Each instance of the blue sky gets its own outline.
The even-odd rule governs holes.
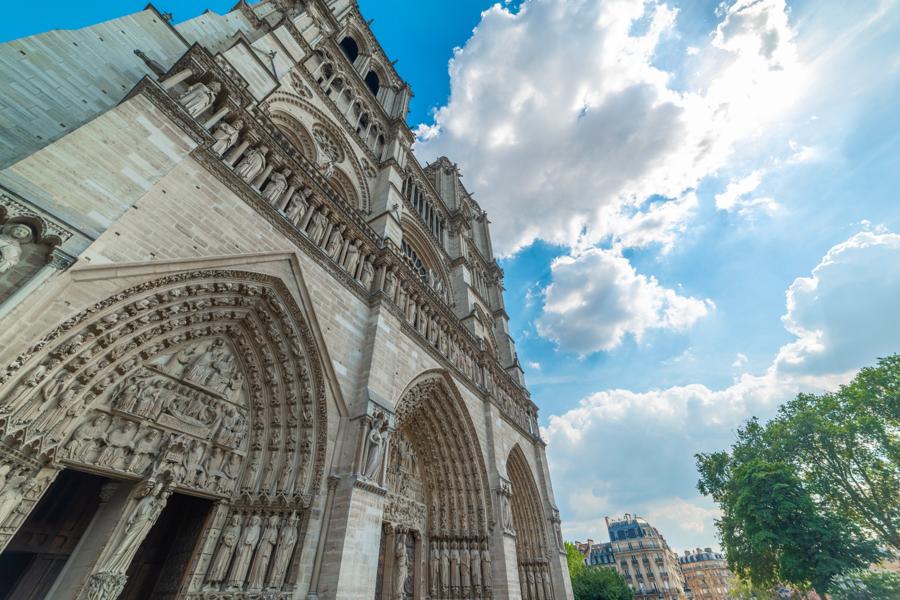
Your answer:
[[[420,135],[416,150],[422,161],[444,154],[460,164],[467,185],[491,216],[495,250],[503,254],[507,307],[530,389],[538,405],[566,538],[606,539],[603,516],[637,511],[660,528],[675,550],[715,544],[715,506],[696,492],[693,453],[727,447],[737,426],[750,415],[766,416],[797,391],[833,388],[877,357],[900,350],[900,319],[893,318],[900,292],[900,11],[897,1],[780,0],[676,1],[613,0],[593,1],[532,0],[507,4],[462,0],[452,3],[418,0],[360,0],[361,7],[388,54],[416,92],[408,122]],[[38,15],[20,3],[9,6],[0,39],[11,39],[57,27],[78,27],[143,8],[144,2],[50,3]],[[232,2],[159,2],[180,21],[209,8],[226,11]]]

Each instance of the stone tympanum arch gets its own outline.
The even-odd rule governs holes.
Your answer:
[[[125,584],[128,564],[173,492],[219,501],[204,536],[187,592],[228,592],[236,599],[267,590],[292,589],[302,532],[312,499],[321,485],[325,459],[327,410],[321,358],[307,320],[286,286],[278,278],[245,271],[210,270],[176,273],[127,288],[66,320],[14,361],[0,379],[0,454],[3,488],[0,497],[0,551],[59,472],[66,467],[137,484],[97,557],[83,593],[95,599],[116,598]],[[248,539],[271,545],[263,559],[247,556]]]
[[[519,575],[520,586],[523,600],[553,600],[550,566],[550,554],[545,526],[546,521],[542,516],[540,495],[525,455],[519,446],[515,445],[511,451],[507,460],[507,472],[510,481],[511,495],[508,500],[510,504],[512,525],[516,538],[516,559]]]
[[[478,438],[465,404],[454,385],[443,372],[433,372],[418,376],[402,395],[396,411],[396,429],[392,435],[386,473],[387,497],[385,503],[385,550],[390,552],[390,573],[380,573],[384,590],[402,598],[487,598],[491,596],[492,566],[489,548],[490,504],[486,472]],[[408,548],[409,556],[403,556],[404,548]]]

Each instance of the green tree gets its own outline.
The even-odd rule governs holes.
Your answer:
[[[583,567],[577,576],[572,577],[572,584],[575,600],[633,600],[634,594],[623,577],[614,568],[593,566],[595,567]]]
[[[869,571],[862,571],[836,577],[832,582],[829,591],[832,600],[884,600],[900,598],[900,574],[896,573]]]
[[[576,545],[570,542],[565,542],[565,547],[567,555],[567,561],[570,578],[573,579],[581,573],[586,568],[584,555],[579,551]]]
[[[808,490],[830,509],[843,515],[856,523],[885,545],[900,551],[900,408],[900,354],[879,360],[877,366],[862,369],[851,382],[834,393],[820,395],[802,394],[781,408],[778,415],[766,428],[765,434],[773,449],[792,463],[801,475]]]

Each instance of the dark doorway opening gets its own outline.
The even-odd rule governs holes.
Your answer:
[[[212,508],[212,501],[176,493],[171,496],[155,524],[139,548],[127,572],[127,583],[119,599],[124,600],[163,600],[175,598],[183,585],[185,576],[194,557],[198,540]]]
[[[12,539],[4,552],[0,556],[0,599],[33,600],[43,599],[50,589],[90,523],[100,503],[100,492],[103,484],[111,480],[97,476],[66,469],[60,473]]]
[[[353,63],[359,55],[359,49],[357,44],[353,38],[347,36],[340,42],[340,46],[343,52],[350,62]]]

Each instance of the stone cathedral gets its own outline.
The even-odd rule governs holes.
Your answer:
[[[456,163],[443,157],[423,166],[410,151],[415,138],[405,122],[412,88],[400,78],[353,0],[263,0],[177,24],[154,8],[80,30],[49,32],[0,45],[0,599],[358,599],[362,600],[491,599],[564,600],[572,595],[545,451],[510,333],[503,298],[503,274],[492,254],[488,217],[464,186]]]

